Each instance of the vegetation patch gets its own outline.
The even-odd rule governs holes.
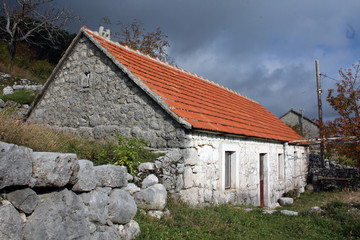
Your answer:
[[[360,222],[359,215],[348,211],[356,205],[351,205],[346,202],[342,203],[335,199],[348,199],[350,193],[335,193],[317,192],[319,193],[308,192],[305,197],[301,197],[296,200],[292,208],[301,210],[299,216],[287,216],[277,212],[273,214],[263,214],[263,208],[257,207],[252,207],[254,211],[248,212],[244,210],[247,206],[240,205],[236,206],[232,205],[226,205],[206,207],[199,209],[194,209],[178,201],[170,200],[168,206],[170,212],[170,216],[159,219],[150,218],[149,216],[138,213],[135,219],[141,227],[141,234],[137,239],[360,239]],[[330,202],[320,205],[324,210],[323,214],[308,215],[307,210],[315,204],[326,199]],[[358,196],[360,192],[354,194]],[[306,208],[303,207],[305,202]]]
[[[22,89],[17,91],[16,92],[15,90],[13,94],[5,95],[0,96],[1,99],[5,101],[5,102],[10,100],[16,102],[20,104],[28,104],[30,105],[32,103],[36,96],[34,91]]]
[[[142,162],[149,161],[153,161],[160,155],[152,153],[152,152],[145,148],[147,145],[146,141],[141,139],[130,139],[119,136],[114,140],[101,141],[87,140],[71,134],[66,134],[41,125],[26,123],[22,121],[13,119],[8,113],[8,111],[4,111],[0,113],[0,141],[11,143],[31,148],[35,151],[57,152],[66,153],[76,153],[79,159],[87,159],[93,161],[95,165],[110,164],[126,165],[131,172]]]

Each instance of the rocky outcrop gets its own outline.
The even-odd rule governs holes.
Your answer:
[[[141,188],[132,183],[127,182],[133,178],[129,176],[126,167],[109,165],[98,166],[94,167],[91,161],[85,160],[78,160],[76,154],[70,154],[35,152],[28,148],[0,142],[0,189],[3,194],[0,197],[0,239],[4,240],[11,239],[127,239],[133,239],[140,234],[140,227],[133,219],[139,207],[161,212],[166,206],[167,192],[162,184],[158,184],[158,179],[154,176],[149,176],[143,184],[139,181]]]

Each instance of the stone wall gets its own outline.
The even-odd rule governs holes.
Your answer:
[[[188,135],[183,148],[172,149],[167,151],[166,155],[158,159],[152,168],[157,174],[161,181],[172,195],[192,205],[200,205],[230,203],[260,205],[259,191],[259,155],[262,153],[266,155],[265,164],[265,206],[272,207],[276,205],[278,200],[284,193],[295,189],[300,192],[303,192],[306,184],[308,158],[306,148],[299,146],[291,146],[282,144],[209,134],[199,133],[194,133]],[[224,184],[225,173],[224,168],[225,167],[224,158],[225,151],[232,151],[235,155],[233,179],[235,184],[229,189],[225,189]],[[284,159],[281,169],[282,173],[279,173],[278,158],[278,154],[282,154]],[[293,156],[296,151],[296,157]]]
[[[325,168],[321,168],[321,159],[320,155],[312,153],[310,154],[309,173],[309,179],[315,190],[341,190],[345,189],[356,190],[360,188],[360,181],[358,169],[351,167],[335,163],[335,162],[325,159]]]
[[[93,163],[87,160],[78,160],[75,154],[70,154],[35,152],[28,148],[0,142],[0,239],[4,240],[29,239],[124,239],[134,239],[140,232],[139,225],[133,219],[138,209],[146,209],[150,215],[161,214],[166,204],[167,194],[165,187],[157,181],[156,176],[150,176],[143,181],[141,188],[130,182],[133,178],[127,171],[125,167],[111,165],[93,166]]]
[[[144,137],[152,147],[160,148],[167,147],[180,147],[184,132],[180,125],[140,88],[106,56],[86,38],[82,37],[71,52],[66,60],[59,66],[59,70],[53,79],[45,85],[46,90],[44,95],[31,114],[29,118],[31,122],[49,125],[64,131],[76,133],[82,137],[100,139],[119,134],[125,137]]]

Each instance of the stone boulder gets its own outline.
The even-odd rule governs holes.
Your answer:
[[[14,93],[14,91],[12,87],[10,86],[8,86],[4,88],[3,91],[3,95],[9,95]]]
[[[145,163],[141,163],[138,168],[139,171],[142,172],[151,171],[155,170],[155,164],[151,162],[143,162]]]
[[[20,214],[17,212],[15,208],[10,202],[5,200],[5,201],[0,202],[0,239],[5,240],[22,240],[23,238],[23,234],[22,230],[23,224]]]
[[[289,205],[293,204],[293,200],[294,202],[293,198],[287,197],[280,197],[278,201],[281,206]]]
[[[35,186],[38,187],[62,187],[68,184],[71,176],[77,172],[79,167],[77,158],[76,154],[53,153],[51,152],[33,152],[33,177],[36,181]]]
[[[155,184],[134,194],[134,198],[139,208],[153,210],[163,210],[166,204],[167,198],[167,192],[163,184]]]
[[[126,187],[122,188],[124,190],[128,192],[132,195],[136,192],[140,192],[138,191],[142,190],[133,183],[129,183]]]
[[[108,196],[111,191],[111,188],[96,188],[96,189],[88,193],[84,193],[79,195],[85,205],[87,209],[87,214],[90,221],[103,224],[107,224],[106,223],[108,216],[108,209],[107,205],[108,205],[109,198]]]
[[[315,207],[311,207],[308,211],[307,213],[310,215],[313,214],[319,214],[323,213],[323,211],[320,207],[316,206]]]
[[[91,235],[90,240],[115,240],[122,239],[118,230],[115,226],[102,226],[104,227],[100,230],[95,232]]]
[[[32,151],[31,149],[11,144],[0,142],[0,189],[9,186],[26,186],[31,184],[32,168]]]
[[[127,178],[127,171],[126,167],[122,166],[108,165],[100,165],[102,166],[98,166],[94,167],[96,176],[97,183],[97,187],[122,187],[127,186],[128,183]]]
[[[92,162],[88,160],[80,160],[78,161],[79,165],[79,170],[74,178],[75,179],[71,179],[71,183],[75,185],[72,188],[73,191],[78,192],[87,192],[92,190],[95,189],[96,185],[96,176],[94,167]]]
[[[143,181],[142,184],[142,188],[146,188],[153,185],[158,183],[158,178],[153,174],[148,175]]]
[[[127,224],[125,225],[119,225],[119,230],[120,236],[122,240],[130,240],[136,238],[140,233],[140,229],[139,225],[136,221],[132,220]]]
[[[38,196],[35,191],[29,188],[18,190],[6,194],[6,198],[19,210],[27,214],[31,214],[34,210],[37,205],[38,201]]]
[[[298,214],[298,212],[287,210],[280,210],[280,213],[286,215],[293,216],[297,216]]]
[[[108,206],[109,218],[113,223],[120,224],[126,224],[130,222],[134,217],[137,211],[137,206],[134,200],[134,199],[127,191],[119,189],[113,189],[109,197],[109,202]]]
[[[76,194],[66,189],[62,190],[63,191],[44,194],[39,196],[39,202],[35,210],[32,215],[28,217],[27,221],[24,228],[24,234],[27,240],[50,239],[90,239],[90,233],[89,224],[85,212],[85,206]]]

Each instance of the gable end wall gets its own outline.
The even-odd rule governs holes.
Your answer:
[[[93,139],[100,139],[119,134],[125,137],[143,137],[149,142],[151,147],[161,148],[168,147],[179,147],[185,135],[184,129],[153,100],[145,93],[109,59],[86,38],[82,37],[64,62],[42,98],[30,115],[29,121],[47,125],[66,132],[76,133],[82,137]]]

